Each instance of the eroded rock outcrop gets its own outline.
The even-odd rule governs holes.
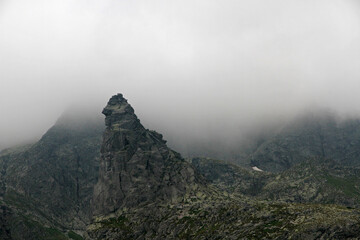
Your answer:
[[[112,97],[102,112],[106,117],[106,129],[103,136],[103,142],[101,150],[101,158],[99,176],[99,180],[94,189],[94,215],[105,215],[113,212],[122,207],[132,207],[146,204],[154,202],[158,203],[164,201],[168,201],[173,202],[183,195],[191,191],[196,189],[201,180],[197,177],[192,166],[182,159],[181,155],[168,148],[161,134],[144,128],[135,114],[133,109],[121,93]]]

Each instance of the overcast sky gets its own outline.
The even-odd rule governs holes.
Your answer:
[[[152,128],[163,128],[166,134],[177,128],[182,135],[190,133],[210,137],[221,128],[225,133],[234,127],[241,128],[260,119],[270,119],[274,116],[287,115],[311,106],[328,107],[343,113],[360,113],[360,4],[358,0],[166,0],[159,1],[155,0],[0,0],[0,148],[19,140],[40,136],[52,125],[65,109],[78,102],[101,110],[111,95],[121,92],[133,106],[138,116]]]

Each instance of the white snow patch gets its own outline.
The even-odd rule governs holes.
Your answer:
[[[255,166],[251,168],[254,169],[252,170],[263,172],[263,170],[259,169],[259,168]]]

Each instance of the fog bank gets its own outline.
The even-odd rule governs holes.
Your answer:
[[[220,1],[216,0],[178,1],[144,1],[47,0],[19,1],[0,0],[0,149],[16,143],[40,137],[55,122],[62,112],[74,105],[81,105],[100,113],[110,96],[120,92],[127,98],[147,127],[161,131],[170,138],[207,140],[216,138],[220,140],[237,136],[264,123],[275,122],[294,115],[303,109],[322,107],[333,109],[341,114],[358,114],[360,110],[358,89],[360,89],[360,3],[354,0],[320,0],[316,1],[274,0]]]

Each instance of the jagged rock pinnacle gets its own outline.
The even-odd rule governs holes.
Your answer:
[[[139,121],[134,113],[134,109],[132,108],[130,104],[128,104],[126,99],[125,98],[124,99],[122,94],[117,94],[110,98],[110,99],[107,105],[103,110],[102,113],[106,116],[105,125],[108,127],[120,127],[124,129],[127,129],[136,126],[127,124],[125,124],[130,122],[135,124],[140,125],[140,121]]]
[[[105,215],[113,212],[122,207],[132,207],[142,204],[165,201],[175,201],[189,190],[196,188],[198,180],[191,165],[183,160],[181,156],[167,147],[166,142],[162,139],[162,135],[154,131],[147,130],[141,125],[140,121],[135,114],[133,108],[121,94],[117,94],[110,99],[103,112],[106,117],[105,121],[106,127],[103,137],[103,142],[101,150],[101,157],[98,182],[95,187],[94,192],[94,215]]]

